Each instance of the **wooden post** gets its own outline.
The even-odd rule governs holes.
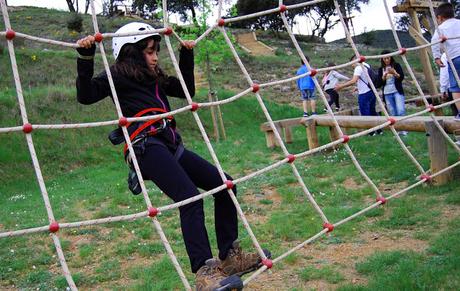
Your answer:
[[[292,127],[288,126],[284,127],[284,130],[285,142],[290,144],[291,143],[293,142],[292,131]]]
[[[273,131],[269,130],[270,131],[266,131],[265,136],[266,134],[266,143],[268,148],[274,148],[276,146],[276,142],[275,135]]]
[[[427,84],[430,95],[434,95],[438,94],[438,90],[436,84],[434,74],[432,69],[431,62],[428,56],[428,49],[426,48],[417,50],[419,51],[420,61],[422,65],[425,77],[425,80]],[[416,30],[422,35],[422,30],[417,14],[416,10],[412,8],[408,9],[408,14],[410,17],[413,25]],[[437,109],[435,113],[437,115],[443,115],[442,110]]]
[[[435,173],[449,166],[448,161],[447,143],[444,137],[433,121],[429,121],[425,122],[425,126],[428,138],[428,144],[430,160],[430,165],[431,173]],[[435,177],[433,182],[438,185],[442,185],[448,183],[452,178],[452,171],[448,171],[444,173]],[[443,126],[443,121],[441,120],[438,122]]]
[[[315,148],[319,147],[319,143],[318,138],[317,129],[315,120],[311,119],[307,119],[304,124],[306,125],[306,132],[308,144],[310,150]]]
[[[336,126],[332,126],[330,127],[329,128],[329,134],[331,142],[335,141],[339,139],[340,139],[340,135],[338,131],[335,127]],[[338,145],[336,145],[332,147],[334,150],[341,146]]]

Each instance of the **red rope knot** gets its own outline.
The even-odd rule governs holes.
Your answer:
[[[173,33],[173,29],[171,27],[167,27],[163,34],[168,36],[172,34]]]
[[[95,41],[99,43],[102,42],[103,38],[103,35],[99,32],[98,32],[94,35]]]
[[[391,117],[389,119],[388,117],[388,122],[390,122],[390,125],[394,125],[396,123],[396,119]]]
[[[291,154],[288,154],[286,158],[288,159],[288,163],[292,163],[294,162],[296,158],[295,155]]]
[[[193,112],[197,110],[198,110],[199,106],[199,104],[194,102],[191,104],[191,111]]]
[[[426,174],[422,174],[420,177],[420,180],[424,180],[425,183],[427,183],[431,181],[432,177],[430,175]]]
[[[381,202],[381,205],[385,204],[387,201],[388,200],[384,197],[382,196],[378,196],[380,197],[377,197],[376,202]]]
[[[407,53],[407,49],[406,48],[402,48],[399,50],[399,54],[401,55],[405,55]]]
[[[328,231],[328,233],[333,231],[334,229],[334,225],[330,223],[324,223],[323,226],[324,229],[328,229],[327,233]]]
[[[428,112],[434,112],[435,110],[435,109],[434,105],[430,104],[431,105],[427,106]]]
[[[148,216],[153,218],[154,217],[158,215],[159,211],[157,208],[153,207],[149,206],[151,207],[148,207]]]
[[[22,131],[27,134],[31,133],[33,131],[33,127],[32,124],[28,123],[27,123],[23,125],[23,127]]]
[[[54,221],[49,225],[49,231],[52,233],[56,233],[59,229],[60,228],[58,222]]]
[[[344,144],[349,142],[350,138],[348,135],[343,135],[342,138],[343,139],[342,143],[344,143]]]
[[[255,93],[259,91],[260,89],[260,85],[256,83],[255,82],[252,86],[252,92]]]
[[[267,258],[268,259],[263,259],[262,262],[262,264],[266,266],[268,268],[266,269],[271,269],[273,266],[273,261]]]
[[[282,13],[288,10],[287,6],[283,4],[279,6],[279,12]]]
[[[312,69],[310,72],[310,76],[313,77],[317,74],[317,70],[316,69]]]
[[[364,56],[359,56],[359,63],[362,63],[366,61],[366,57]]]
[[[6,32],[5,37],[7,38],[5,39],[11,40],[15,38],[15,31],[11,29],[7,29]]]
[[[222,17],[221,19],[219,19],[217,24],[219,25],[217,26],[223,27],[225,25],[225,21]]]
[[[118,125],[121,127],[123,127],[127,125],[128,123],[128,121],[126,117],[121,117],[118,122]]]
[[[443,35],[443,37],[442,35],[440,39],[441,43],[443,43],[448,40],[447,36]]]
[[[225,183],[227,187],[227,189],[232,189],[234,186],[234,184],[232,180],[226,180]]]

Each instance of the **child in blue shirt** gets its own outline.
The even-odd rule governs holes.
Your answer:
[[[298,79],[297,82],[297,86],[300,91],[302,100],[304,113],[303,112],[303,117],[309,117],[309,110],[311,113],[311,115],[316,115],[316,102],[315,89],[315,85],[312,78],[308,75]],[[301,75],[309,72],[308,68],[307,68],[302,59],[302,66],[298,70],[296,75]],[[306,57],[307,61],[310,61],[308,57]]]

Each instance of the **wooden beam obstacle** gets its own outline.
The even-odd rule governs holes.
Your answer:
[[[399,131],[425,132],[428,140],[431,173],[434,173],[448,166],[447,153],[447,142],[439,130],[434,124],[433,120],[428,116],[420,116],[400,121],[401,117],[394,117],[396,121],[394,128]],[[280,134],[284,139],[286,143],[292,143],[292,127],[302,126],[306,128],[306,136],[309,149],[320,147],[317,130],[317,126],[329,127],[330,141],[338,140],[340,137],[334,125],[334,121],[330,115],[325,114],[323,115],[317,115],[307,118],[294,118],[274,121],[275,126]],[[335,117],[339,125],[344,131],[348,128],[361,129],[368,129],[382,124],[388,121],[384,116],[366,116],[336,115]],[[460,122],[454,120],[454,117],[441,116],[436,118],[443,127],[446,132],[451,134],[455,131],[460,130]],[[279,146],[275,138],[275,135],[267,121],[260,126],[261,131],[265,132],[266,137],[267,147],[272,148]],[[438,184],[443,184],[451,180],[452,176],[451,171],[444,174],[437,176],[434,182]],[[350,114],[352,109],[342,112]]]

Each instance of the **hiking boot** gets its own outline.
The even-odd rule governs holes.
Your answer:
[[[220,268],[224,274],[228,276],[233,275],[241,276],[245,274],[253,271],[262,266],[262,260],[258,253],[244,253],[241,248],[238,240],[233,242],[232,247],[229,251],[226,259],[222,260],[220,264]],[[263,249],[264,253],[267,258],[271,258],[271,253],[267,250]]]
[[[196,274],[196,279],[195,283],[197,291],[213,291],[236,290],[242,290],[243,286],[242,279],[235,275],[233,276],[227,276],[224,274],[219,266],[219,261],[213,258],[207,260],[204,266],[199,269]]]

